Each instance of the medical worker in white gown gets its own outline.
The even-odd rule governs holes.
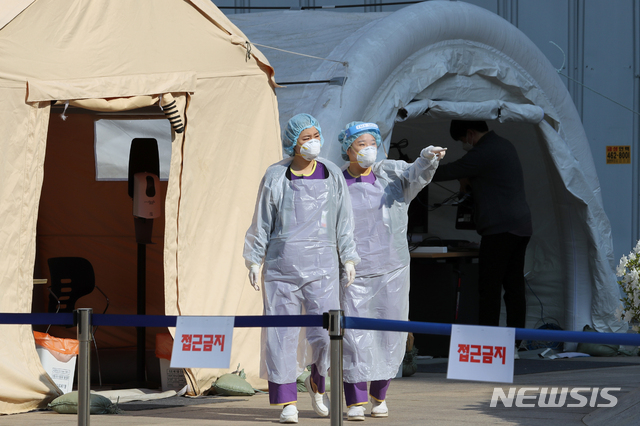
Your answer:
[[[338,139],[342,146],[342,157],[350,162],[343,172],[348,186],[354,213],[356,249],[362,260],[353,283],[341,289],[341,304],[346,316],[399,320],[408,320],[410,276],[409,272],[410,258],[407,239],[408,208],[411,201],[431,180],[446,149],[430,146],[422,150],[420,156],[411,164],[404,161],[386,160],[375,162],[381,141],[379,129],[375,123],[350,122],[340,134]],[[365,408],[370,395],[372,404],[371,417],[388,417],[388,410],[385,400],[391,378],[396,376],[405,354],[407,333],[350,329],[345,330],[343,365],[345,400],[348,407],[348,420],[364,420]],[[367,394],[367,382],[371,383]]]
[[[355,278],[355,265],[360,262],[353,236],[354,220],[347,187],[341,171],[335,164],[318,157],[323,141],[320,125],[315,118],[307,114],[298,114],[289,120],[283,138],[283,150],[291,157],[269,166],[260,184],[253,221],[246,234],[243,256],[249,269],[250,283],[259,291],[259,267],[264,263],[262,274],[264,311],[265,315],[292,315],[309,314],[318,315],[340,307],[339,290],[340,263],[351,281]],[[270,404],[283,406],[280,423],[297,423],[297,380],[308,360],[298,359],[299,327],[263,328],[263,356],[261,375],[268,379]],[[317,414],[324,417],[329,415],[329,402],[325,392],[325,378],[330,364],[328,332],[321,327],[307,327],[306,338],[311,348],[311,374],[305,383],[310,394],[313,408]]]

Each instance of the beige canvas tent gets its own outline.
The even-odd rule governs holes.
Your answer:
[[[135,314],[135,243],[130,199],[126,194],[126,182],[96,182],[94,161],[94,126],[98,111],[113,113],[157,105],[160,95],[170,94],[177,99],[186,128],[183,134],[172,133],[170,175],[160,190],[166,191],[163,219],[156,222],[147,260],[147,313],[174,315],[254,315],[262,312],[260,296],[248,284],[242,255],[243,236],[251,220],[258,183],[267,165],[281,158],[278,115],[272,68],[256,48],[247,51],[247,38],[208,0],[4,0],[0,9],[0,217],[0,312],[32,312],[33,298],[47,289],[34,289],[33,278],[47,278],[46,259],[53,256],[85,256],[95,265],[97,283],[111,298],[110,314]],[[30,325],[0,325],[0,414],[24,412],[44,405],[60,393],[39,362]],[[231,364],[240,363],[249,374],[249,381],[257,387],[259,329],[236,329]],[[132,346],[135,329],[104,328],[97,335],[103,346]],[[191,370],[189,377],[195,393],[208,389],[220,370]],[[51,105],[69,105],[66,122]],[[88,295],[86,306],[100,303]],[[147,347],[153,346],[153,333],[148,333]]]

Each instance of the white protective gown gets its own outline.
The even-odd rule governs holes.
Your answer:
[[[293,158],[288,158],[269,167],[260,185],[253,221],[245,237],[244,256],[247,266],[264,262],[263,273],[263,298],[265,315],[280,315],[321,314],[332,309],[339,309],[339,262],[343,264],[348,261],[360,262],[353,237],[354,220],[347,186],[340,169],[328,160],[318,159],[330,171],[327,179],[301,179],[291,181],[284,176]],[[306,365],[314,363],[322,376],[326,376],[330,364],[328,331],[320,327],[307,327],[306,337],[311,349],[310,355],[306,342],[299,342],[300,327],[281,327],[277,328],[263,328],[262,336],[263,358],[261,377],[278,384],[294,383]]]
[[[439,162],[437,157],[429,161],[421,156],[412,164],[402,161],[386,160],[373,164],[372,171],[376,177],[375,184],[357,182],[348,186],[354,211],[356,248],[362,260],[361,265],[356,268],[356,280],[347,288],[341,287],[341,304],[346,316],[399,320],[408,320],[410,279],[409,269],[410,261],[407,238],[408,209],[410,201],[431,181]],[[356,383],[395,378],[405,353],[407,333],[369,330],[346,329],[344,339],[343,358],[344,382]]]

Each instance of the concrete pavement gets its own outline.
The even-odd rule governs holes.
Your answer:
[[[385,426],[408,425],[475,425],[568,426],[572,425],[609,426],[640,424],[640,357],[571,358],[570,363],[597,362],[602,364],[602,368],[595,368],[515,375],[513,384],[493,383],[447,380],[445,373],[417,373],[412,376],[393,380],[387,396],[389,418],[371,418],[369,404],[365,422],[343,422],[350,425],[355,424]],[[269,406],[267,394],[257,394],[251,397],[219,397],[210,403],[178,407],[131,411],[118,415],[92,415],[89,422],[93,425],[106,426],[139,426],[188,424],[192,426],[231,425],[235,426],[277,424],[280,408]],[[489,406],[495,387],[500,387],[507,395],[510,387],[521,389],[525,387],[540,388],[565,387],[571,389],[578,387],[587,388],[620,387],[620,391],[609,392],[617,399],[616,406],[609,408],[590,407],[592,390],[580,392],[590,401],[583,407],[567,407],[572,403],[576,405],[579,400],[569,398],[563,407],[506,407],[500,402],[494,407]],[[40,411],[0,417],[0,425],[24,426],[43,425],[52,426],[77,425],[77,415],[63,415],[50,411]],[[330,425],[329,418],[318,418],[311,408],[308,393],[299,393],[299,425]],[[528,390],[526,403],[535,404],[539,391]],[[594,403],[611,403],[601,396]],[[446,362],[446,360],[434,360],[431,362]],[[126,403],[120,406],[126,411]]]

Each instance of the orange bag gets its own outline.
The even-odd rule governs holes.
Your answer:
[[[165,359],[170,360],[172,352],[173,344],[173,338],[170,333],[160,333],[156,335],[156,345],[155,354],[157,358]]]
[[[79,354],[79,341],[75,339],[61,338],[54,337],[46,333],[33,331],[36,345],[46,348],[55,358],[62,362],[67,362],[74,356]]]

